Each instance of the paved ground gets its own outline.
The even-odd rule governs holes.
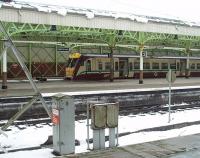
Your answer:
[[[193,135],[182,137],[172,138],[164,140],[157,141],[140,144],[126,146],[117,148],[109,149],[98,151],[92,151],[88,153],[83,153],[72,156],[64,156],[60,158],[68,158],[72,157],[83,158],[199,158],[200,156],[200,134],[195,134],[197,135]]]
[[[166,87],[168,86],[168,82],[164,79],[146,79],[144,80],[144,84],[138,84],[138,80],[134,79],[128,79],[124,80],[115,80],[114,82],[110,82],[106,80],[104,81],[67,81],[61,80],[57,81],[53,80],[45,82],[36,82],[37,87],[39,88],[42,93],[61,92],[68,92],[81,91],[102,90],[107,90],[128,89],[150,88]],[[9,89],[5,90],[0,89],[0,97],[3,96],[17,96],[30,95],[34,94],[34,92],[31,87],[30,83],[22,80],[22,81],[15,82],[11,81],[8,82],[8,88]],[[200,86],[200,78],[195,77],[197,78],[188,78],[190,79],[182,78],[177,78],[177,79],[173,85],[174,86],[178,87],[185,86]]]

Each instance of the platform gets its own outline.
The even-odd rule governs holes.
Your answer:
[[[80,81],[58,80],[52,80],[44,82],[36,81],[36,84],[42,93],[66,92],[87,91],[106,90],[110,90],[131,89],[138,89],[153,88],[157,88],[168,87],[168,82],[164,78],[162,79],[144,79],[144,84],[139,84],[137,79],[130,79],[114,80],[114,82],[109,82],[108,80],[98,81]],[[0,97],[5,96],[20,96],[31,95],[35,94],[29,82],[24,80],[20,80],[22,81],[8,81],[8,89],[4,90],[0,88]],[[195,77],[193,78],[188,78],[190,79],[182,78],[178,78],[172,86],[172,87],[193,86],[200,86],[200,79],[199,77]]]
[[[150,142],[140,144],[132,145],[121,147],[116,148],[97,151],[93,151],[85,153],[77,154],[78,155],[62,156],[58,158],[73,158],[71,157],[78,158],[199,158],[200,156],[200,134],[195,134],[197,135],[191,135],[182,137],[172,138],[169,139]]]

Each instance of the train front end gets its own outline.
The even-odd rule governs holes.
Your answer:
[[[68,79],[73,79],[75,76],[75,72],[77,63],[81,56],[81,54],[79,53],[71,53],[69,56],[68,63],[67,61],[67,66],[65,70],[66,74],[65,78]]]

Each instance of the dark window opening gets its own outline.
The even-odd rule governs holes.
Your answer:
[[[67,63],[67,67],[70,67],[71,68],[75,66],[77,59],[70,58]]]
[[[133,63],[131,61],[129,64],[129,71],[133,71]]]
[[[139,69],[140,67],[140,66],[139,62],[135,62],[134,65],[134,69]]]
[[[190,68],[194,70],[195,68],[195,64],[194,63],[190,65]]]
[[[150,63],[146,62],[144,64],[143,62],[144,69],[150,69]]]
[[[110,71],[110,62],[106,62],[105,65],[105,69],[106,71]]]
[[[90,73],[91,69],[91,61],[89,60],[87,60],[86,65],[86,71],[89,71]]]
[[[171,63],[170,65],[170,69],[174,69],[175,71],[176,67],[176,63]]]
[[[168,63],[162,63],[161,65],[161,69],[167,70],[168,68]]]
[[[115,71],[119,71],[119,66],[118,62],[115,62]]]
[[[153,63],[152,65],[152,69],[159,69],[159,63]]]
[[[80,66],[84,66],[84,60],[80,60]]]
[[[200,69],[200,63],[197,64],[197,69]]]
[[[98,62],[98,70],[102,70],[101,71],[103,70],[103,66],[102,62]]]
[[[177,68],[179,71],[180,67],[180,63],[177,63]]]

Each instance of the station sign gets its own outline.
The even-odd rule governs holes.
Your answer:
[[[62,48],[57,48],[57,51],[62,52],[69,52],[70,50],[70,48],[66,47],[60,47]]]

